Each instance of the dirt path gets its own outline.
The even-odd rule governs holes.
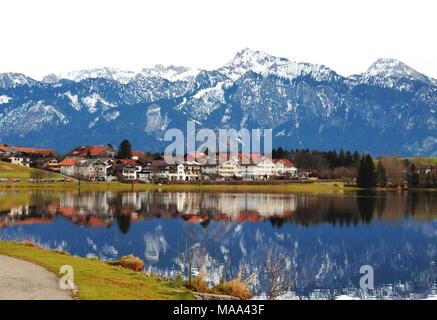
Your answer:
[[[59,286],[59,280],[54,274],[39,266],[29,262],[6,256],[0,254],[0,300],[71,300],[72,298],[68,290],[61,290]]]

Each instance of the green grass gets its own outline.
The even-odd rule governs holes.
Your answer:
[[[61,266],[66,265],[72,266],[74,270],[74,281],[78,289],[78,298],[85,300],[166,300],[193,299],[192,293],[181,285],[174,282],[166,281],[156,276],[149,276],[142,272],[136,272],[120,267],[110,265],[102,261],[94,259],[82,258],[46,249],[31,246],[21,243],[6,241],[0,241],[0,254],[7,255],[31,262],[35,263],[60,276],[58,272]]]
[[[285,193],[298,192],[321,193],[333,193],[342,192],[344,188],[344,182],[331,182],[319,181],[321,182],[305,183],[292,182],[277,184],[220,184],[162,184],[164,185],[137,183],[133,185],[128,183],[112,182],[81,182],[80,185],[80,190],[87,191],[121,191],[125,190],[146,191],[160,190],[165,191],[206,191],[229,192],[264,192]],[[0,183],[0,189],[16,189],[49,190],[70,190],[79,189],[78,182],[31,183],[24,181],[16,183],[12,182]]]
[[[29,168],[22,166],[17,165],[6,162],[0,161],[0,178],[11,179],[15,179],[26,180],[31,179],[32,172],[38,171],[42,171],[42,170],[37,169],[33,168]],[[58,179],[65,178],[65,176],[55,173],[48,172],[43,170],[47,178]]]
[[[437,165],[437,157],[410,157],[408,158],[401,158],[403,161],[403,159],[407,159],[412,162],[416,165],[424,166],[428,166]]]

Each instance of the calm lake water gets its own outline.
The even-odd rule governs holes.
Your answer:
[[[374,193],[329,195],[257,193],[181,192],[79,192],[33,191],[0,191],[0,238],[21,241],[26,240],[81,256],[97,256],[103,259],[112,259],[132,253],[146,261],[145,269],[166,276],[173,276],[186,265],[189,252],[193,255],[194,273],[203,267],[211,284],[218,282],[224,273],[228,279],[241,273],[243,278],[255,273],[252,290],[261,297],[269,287],[265,267],[269,252],[286,255],[286,273],[295,275],[296,281],[291,291],[282,298],[329,299],[341,296],[375,298],[426,298],[437,294],[437,192]],[[366,293],[360,289],[360,268],[364,265],[371,265],[374,271],[374,289]]]

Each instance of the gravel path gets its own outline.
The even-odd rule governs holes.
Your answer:
[[[71,300],[72,298],[69,291],[60,289],[59,284],[59,279],[52,273],[42,267],[32,263],[3,255],[0,255],[0,300]]]

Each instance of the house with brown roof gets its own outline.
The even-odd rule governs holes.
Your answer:
[[[117,153],[116,152],[113,148],[113,147],[106,145],[93,145],[89,146],[79,146],[74,149],[70,151],[66,154],[66,157],[70,157],[91,158],[115,158]]]

